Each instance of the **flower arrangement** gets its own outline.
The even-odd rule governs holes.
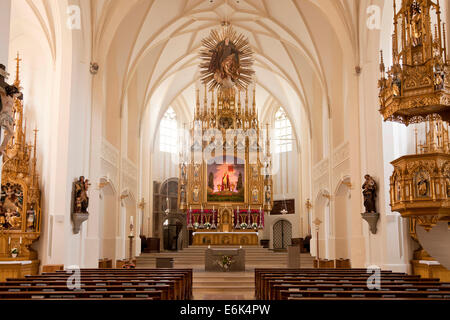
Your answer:
[[[11,255],[13,258],[17,257],[18,253],[19,253],[17,248],[12,248],[11,251]]]
[[[240,224],[241,229],[246,229],[248,225],[244,222]]]
[[[199,223],[197,222],[196,221],[193,225],[196,230],[199,226]]]
[[[211,228],[211,223],[207,222],[205,223],[204,224],[204,228],[209,229]]]
[[[252,224],[252,228],[256,230],[258,228],[258,224],[255,222],[253,223]]]
[[[232,257],[232,256],[225,255],[223,256],[222,256],[221,260],[219,260],[217,261],[218,265],[222,268],[223,271],[228,271],[231,265],[234,261]]]

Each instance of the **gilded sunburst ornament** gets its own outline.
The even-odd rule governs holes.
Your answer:
[[[252,76],[254,72],[252,68],[253,62],[253,53],[248,40],[245,36],[236,32],[230,25],[221,29],[216,29],[211,31],[209,36],[202,40],[203,47],[200,52],[200,57],[202,61],[200,65],[201,71],[201,81],[208,86],[210,90],[217,89],[229,89],[236,87],[240,90],[245,90],[252,81]]]

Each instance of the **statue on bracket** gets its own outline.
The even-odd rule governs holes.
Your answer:
[[[370,175],[366,174],[365,177],[365,181],[362,186],[364,199],[365,212],[370,213],[374,212],[375,214],[376,210],[375,202],[377,185],[375,181]]]
[[[87,193],[89,186],[89,180],[84,177],[85,176],[80,176],[79,180],[75,182],[75,208],[74,212],[77,213],[88,213],[89,198]]]
[[[365,212],[361,214],[363,219],[367,221],[369,225],[372,234],[376,234],[377,230],[377,223],[379,219],[379,213],[376,212],[376,208],[375,201],[376,197],[377,185],[374,179],[368,174],[364,175],[365,181],[362,186],[363,191],[362,191],[364,199]]]
[[[88,210],[89,200],[88,193],[88,189],[90,184],[88,178],[86,180],[84,176],[80,176],[78,180],[73,183],[73,207],[72,212],[73,230],[74,234],[79,233],[81,224],[88,219],[89,215]]]

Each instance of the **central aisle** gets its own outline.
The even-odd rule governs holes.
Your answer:
[[[199,270],[194,270],[193,277],[193,300],[249,300],[254,299],[255,288],[254,283],[254,272],[207,272]]]
[[[193,246],[177,252],[168,251],[159,253],[145,253],[137,258],[137,268],[156,268],[156,258],[161,257],[169,257],[174,259],[174,268],[193,268],[193,295],[195,300],[249,300],[254,299],[254,268],[287,268],[287,252],[277,252],[258,246],[242,246],[245,250],[246,272],[204,272],[205,254],[206,246]],[[300,259],[302,268],[313,268],[313,259],[309,253],[302,253]],[[216,249],[221,248],[217,246],[212,247]]]

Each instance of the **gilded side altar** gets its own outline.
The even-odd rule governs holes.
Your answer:
[[[22,277],[28,274],[37,274],[39,266],[37,252],[31,248],[32,243],[39,238],[41,230],[41,218],[40,195],[38,176],[36,172],[36,138],[37,130],[34,130],[34,145],[28,144],[26,140],[26,129],[23,125],[23,104],[22,99],[15,99],[13,112],[14,126],[14,134],[8,143],[3,158],[3,164],[1,176],[0,219],[0,281],[5,278]],[[20,60],[17,56],[17,62],[16,79],[13,85],[20,90],[19,65]]]

